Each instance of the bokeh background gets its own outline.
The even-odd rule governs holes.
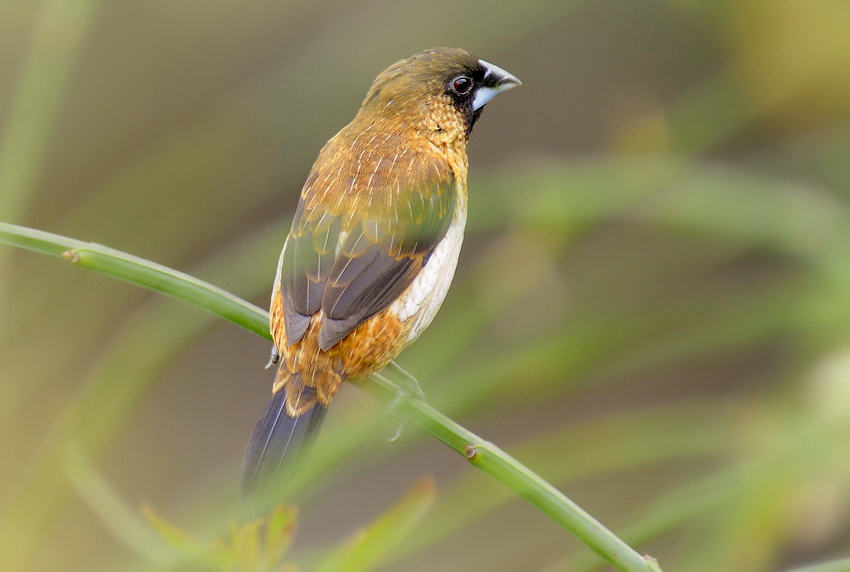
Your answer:
[[[277,258],[303,181],[321,145],[354,115],[373,77],[393,61],[434,45],[462,46],[519,76],[525,84],[489,104],[471,139],[470,227],[455,283],[435,324],[398,362],[419,378],[432,404],[527,463],[641,551],[654,554],[668,571],[774,571],[850,555],[850,3],[833,1],[569,0],[364,2],[10,0],[0,2],[0,218],[116,248],[189,272],[266,307]],[[186,304],[35,254],[0,246],[0,570],[203,570],[201,561],[163,541],[163,520],[206,546],[241,524],[237,482],[244,445],[269,393],[268,342]],[[370,549],[378,570],[591,570],[601,562],[560,528],[413,426],[394,444],[381,404],[365,392],[347,386],[334,403],[299,495],[298,536],[284,559],[306,571],[380,519],[402,512],[406,523]]]

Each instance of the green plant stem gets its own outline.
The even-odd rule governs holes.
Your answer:
[[[400,408],[406,416],[439,440],[468,459],[471,464],[488,474],[535,506],[574,535],[595,552],[622,570],[652,570],[648,561],[552,485],[494,444],[483,439],[450,419],[421,400],[409,398]],[[376,391],[385,400],[391,400],[399,389],[381,374],[374,374],[371,379],[374,384],[367,387],[368,391]]]
[[[97,244],[77,240],[20,226],[0,222],[0,242],[49,255],[63,258],[78,266],[130,282],[193,304],[271,340],[268,324],[268,315],[264,310],[224,290],[186,274],[152,262]]]
[[[550,484],[495,445],[478,437],[420,400],[411,398],[400,407],[407,416],[436,438],[467,458],[471,463],[527,500],[574,535],[586,545],[619,569],[628,572],[661,570],[653,559],[643,557]],[[82,267],[134,283],[194,304],[270,340],[267,312],[223,290],[180,272],[109,248],[15,225],[0,223],[0,242],[62,258]],[[358,385],[390,401],[397,394],[398,388],[382,376],[376,375]]]

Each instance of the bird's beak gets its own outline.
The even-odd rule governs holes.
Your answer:
[[[473,100],[473,109],[477,111],[497,95],[502,92],[522,84],[520,80],[508,72],[499,67],[482,60],[478,60],[485,70],[484,79]]]

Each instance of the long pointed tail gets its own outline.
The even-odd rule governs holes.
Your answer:
[[[287,391],[281,389],[271,396],[251,436],[242,468],[242,487],[243,495],[250,495],[272,486],[278,486],[315,436],[324,418],[327,409],[313,400],[315,389],[303,387],[299,395],[305,402],[314,401],[313,406],[293,417],[289,414],[286,407]]]

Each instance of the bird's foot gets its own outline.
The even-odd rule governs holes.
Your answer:
[[[277,365],[280,359],[280,355],[277,347],[273,345],[270,358],[268,363],[266,364],[265,369],[268,369],[275,365]]]
[[[389,441],[394,442],[398,440],[402,434],[405,423],[405,419],[400,416],[400,409],[402,405],[411,399],[424,399],[425,396],[417,379],[412,375],[404,370],[393,361],[385,369],[385,371],[394,373],[392,380],[397,387],[396,394],[388,406],[387,415],[388,420],[391,426],[395,428],[395,432],[390,436]]]

